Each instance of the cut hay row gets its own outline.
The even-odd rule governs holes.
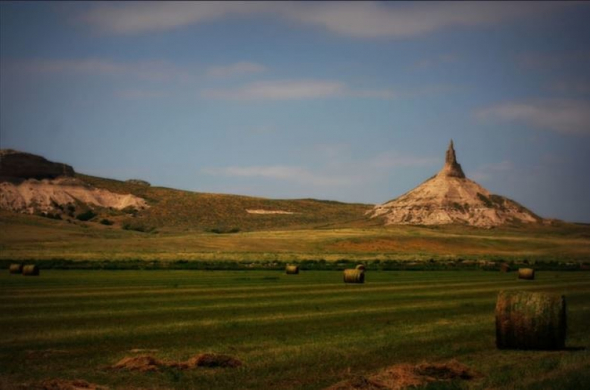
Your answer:
[[[534,280],[535,278],[535,270],[531,268],[520,268],[518,271],[518,279],[530,280]]]
[[[182,334],[196,328],[202,329],[209,332],[218,332],[226,328],[228,320],[226,317],[217,317],[213,319],[199,319],[180,321],[155,321],[147,324],[143,321],[139,323],[135,322],[127,322],[126,328],[119,325],[104,325],[100,327],[92,327],[78,328],[73,336],[72,331],[74,324],[68,323],[64,328],[63,321],[58,322],[61,327],[51,331],[46,330],[48,326],[56,325],[43,323],[43,332],[38,331],[20,334],[12,337],[10,341],[10,346],[20,346],[32,343],[55,342],[71,342],[73,337],[79,342],[86,342],[90,343],[97,338],[104,337],[124,339],[131,337],[144,337],[155,334],[165,334],[169,337]],[[454,302],[434,302],[430,303],[414,302],[403,305],[385,305],[381,302],[375,302],[373,306],[365,305],[349,308],[345,303],[343,308],[322,312],[304,311],[299,308],[293,313],[286,314],[279,312],[274,314],[245,316],[231,319],[232,324],[245,327],[252,326],[259,328],[263,326],[271,328],[278,326],[303,327],[321,323],[325,321],[336,321],[346,317],[355,318],[362,316],[370,316],[374,318],[396,316],[406,316],[419,311],[422,316],[427,316],[438,312],[442,309],[453,311],[465,306],[465,302]],[[465,323],[489,321],[489,314],[483,314],[477,318],[470,315],[470,320]],[[415,334],[420,325],[416,325],[407,329],[408,334]],[[485,298],[476,302],[478,307],[485,307]],[[111,317],[96,320],[103,321],[110,321]],[[87,317],[83,324],[89,323]]]
[[[380,293],[393,293],[402,298],[408,294],[418,297],[435,297],[453,294],[460,294],[464,292],[469,294],[491,292],[500,288],[512,286],[512,281],[492,281],[488,282],[457,283],[440,285],[426,284],[416,284],[412,286],[385,285],[372,283],[363,289],[367,294]],[[328,288],[317,286],[313,288],[308,287],[304,292],[299,289],[292,289],[266,293],[257,291],[250,294],[246,291],[235,294],[219,294],[216,288],[208,290],[214,294],[200,295],[197,300],[202,303],[215,301],[220,299],[236,301],[241,300],[247,301],[252,298],[261,299],[272,299],[297,295],[311,296],[316,295],[326,296],[330,294],[352,293],[352,291],[343,286],[341,282]],[[32,309],[46,307],[54,309],[77,306],[81,305],[88,308],[100,305],[100,301],[106,297],[91,295],[72,296],[65,300],[59,301],[63,296],[56,297],[50,296],[42,297],[36,296],[17,296],[5,301],[0,297],[0,308],[5,309],[27,307]],[[183,289],[179,291],[171,291],[177,289],[170,289],[166,291],[154,290],[153,296],[139,295],[134,297],[116,298],[119,294],[107,298],[114,304],[125,304],[162,305],[171,302],[196,302],[192,291],[203,291],[199,289]],[[562,290],[566,288],[578,288],[588,285],[588,279],[570,278],[553,283],[545,289],[555,290]],[[539,288],[533,285],[529,288]],[[14,302],[16,297],[19,302]]]
[[[442,278],[454,277],[456,283],[438,284],[431,274],[411,272],[371,273],[369,284],[361,285],[343,285],[340,272],[304,272],[305,278],[286,275],[276,271],[220,272],[218,283],[200,279],[198,272],[185,271],[179,274],[194,276],[187,286],[209,288],[206,293],[165,295],[164,287],[178,291],[169,272],[136,272],[122,273],[106,271],[81,272],[55,270],[34,281],[3,273],[1,302],[34,302],[12,293],[28,286],[43,291],[66,285],[83,292],[85,286],[108,282],[107,277],[122,287],[142,282],[145,274],[153,281],[153,298],[163,297],[171,300],[153,304],[143,296],[122,301],[105,296],[74,300],[75,305],[55,310],[51,307],[12,306],[2,313],[0,328],[19,331],[0,334],[0,374],[16,385],[51,377],[86,378],[112,388],[183,388],[238,389],[324,387],[348,378],[348,373],[368,375],[394,363],[444,362],[454,355],[471,364],[486,376],[474,387],[503,388],[508,381],[516,387],[553,388],[534,384],[522,385],[521,370],[545,375],[547,364],[559,359],[561,364],[549,374],[570,375],[574,378],[564,384],[581,383],[579,375],[588,365],[572,373],[566,360],[583,360],[585,351],[554,354],[530,353],[516,355],[495,350],[495,334],[490,333],[490,311],[499,290],[519,287],[566,292],[572,314],[571,323],[572,346],[589,346],[585,326],[590,314],[590,275],[543,272],[536,282],[518,282],[516,278],[494,272],[478,274],[471,280],[472,272],[436,273]],[[172,361],[184,361],[199,351],[236,355],[245,365],[227,374],[213,369],[186,370],[181,373],[165,368],[159,373],[147,374],[111,371],[105,372],[105,365],[116,363],[134,348],[158,351],[155,357]],[[286,283],[293,285],[300,283],[310,290],[329,284],[331,289],[320,289],[313,295],[298,295],[309,291],[300,289],[276,290],[286,295],[262,297],[254,296],[237,301],[215,292],[230,283],[243,287],[249,284],[256,279],[256,287]],[[48,348],[70,353],[41,359],[27,358],[27,351]],[[47,303],[71,303],[71,297],[61,296],[42,300]],[[506,366],[498,364],[505,357],[510,360],[510,377],[506,377]],[[396,290],[398,278],[408,284]],[[251,280],[235,279],[247,275]],[[239,307],[220,307],[236,303]],[[220,305],[213,311],[209,304]],[[307,275],[314,284],[307,284]],[[254,287],[253,293],[262,293]]]
[[[19,294],[25,294],[32,299],[68,297],[96,297],[109,296],[109,298],[122,296],[161,295],[171,295],[189,293],[194,294],[205,293],[211,291],[211,287],[194,287],[195,275],[204,284],[215,283],[220,278],[206,278],[213,272],[205,271],[168,271],[165,285],[151,286],[145,284],[119,287],[84,286],[84,290],[73,287],[63,288],[50,287],[42,290],[27,288],[20,288],[13,290]],[[436,280],[432,279],[433,274],[429,271],[414,271],[413,275],[420,275],[422,281],[418,283],[413,279],[396,278],[395,288],[414,290],[418,288],[434,286],[431,282],[435,281],[437,286],[441,288],[452,288],[466,286],[471,286],[475,283],[493,284],[498,282],[489,282],[489,274],[469,272],[469,281],[458,282],[456,277],[449,277],[446,272],[442,277],[439,272],[434,274]],[[323,280],[319,285],[316,279],[291,279],[294,283],[275,285],[261,285],[255,284],[247,286],[236,285],[234,280],[215,287],[216,294],[234,294],[240,292],[286,290],[294,289],[301,290],[308,290],[312,284],[314,291],[327,290],[342,285],[334,280]],[[127,273],[128,277],[140,277],[142,283],[150,280],[145,278],[146,271],[117,271],[113,277]],[[381,288],[377,284],[389,283],[389,280],[374,280],[371,288]],[[179,284],[182,288],[182,292],[168,288],[169,283]],[[82,276],[89,271],[67,271],[72,275],[78,275]],[[571,274],[576,276],[576,281],[583,281],[588,280],[584,274],[577,275]],[[176,273],[189,274],[190,277],[179,279],[174,276]],[[375,275],[389,275],[389,272],[380,272]],[[248,271],[249,274],[253,272],[268,272],[266,271]]]
[[[565,348],[566,328],[566,304],[565,297],[561,295],[537,292],[517,291],[501,291],[498,296],[495,310],[496,322],[496,344],[499,349],[535,349],[550,350],[561,349]]]
[[[20,320],[38,320],[41,316],[49,320],[82,319],[86,316],[94,316],[107,318],[114,315],[129,318],[146,314],[146,309],[138,310],[134,307],[152,307],[148,312],[166,317],[182,313],[200,312],[209,316],[225,311],[231,311],[238,315],[240,311],[250,308],[261,310],[314,307],[314,305],[324,303],[331,304],[346,303],[354,305],[368,299],[374,302],[381,302],[385,304],[400,305],[411,299],[433,300],[445,300],[450,299],[465,302],[471,299],[475,302],[489,294],[495,294],[498,288],[509,287],[509,284],[493,285],[486,283],[484,287],[460,288],[449,291],[438,288],[421,288],[415,293],[399,290],[394,287],[373,289],[367,287],[361,296],[345,286],[330,292],[318,291],[284,293],[264,296],[258,295],[234,297],[229,298],[212,294],[210,296],[197,298],[189,296],[166,300],[155,299],[151,300],[108,300],[113,306],[125,308],[118,311],[112,308],[106,309],[95,299],[63,302],[59,305],[25,305],[21,303],[3,304],[0,308],[5,311],[16,311],[13,315],[0,318],[0,324],[16,323]],[[569,284],[566,280],[546,288],[547,292],[588,286],[589,282]],[[71,307],[78,307],[77,312],[68,312]],[[35,311],[25,315],[24,308]],[[65,312],[70,314],[67,316],[58,314]]]
[[[10,326],[26,320],[37,321],[41,318],[47,323],[58,323],[66,321],[71,322],[78,321],[82,322],[91,318],[95,320],[104,320],[115,317],[126,320],[141,319],[147,314],[164,317],[193,314],[197,316],[206,316],[211,317],[231,311],[238,321],[243,316],[247,316],[254,310],[267,312],[291,309],[310,310],[315,308],[319,305],[354,305],[363,304],[363,308],[370,308],[374,305],[382,307],[389,307],[391,312],[407,307],[408,296],[400,298],[394,296],[383,299],[382,294],[369,295],[349,294],[339,294],[334,296],[324,297],[302,297],[286,300],[275,300],[267,302],[222,303],[211,306],[204,306],[200,305],[163,307],[157,306],[148,310],[144,308],[105,309],[61,312],[54,310],[39,312],[25,315],[19,314],[9,317],[0,318],[0,326]],[[454,300],[461,303],[480,304],[486,301],[486,296],[476,297],[466,292]],[[371,299],[371,305],[366,304],[367,299]],[[208,324],[213,324],[210,320]]]

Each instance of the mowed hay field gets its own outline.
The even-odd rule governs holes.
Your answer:
[[[344,285],[341,271],[302,271],[298,276],[276,271],[71,271],[42,270],[40,277],[26,277],[5,272],[0,277],[0,388],[8,389],[50,378],[81,379],[115,389],[137,388],[214,389],[321,389],[339,381],[359,375],[367,375],[394,364],[457,360],[482,374],[481,378],[447,385],[434,384],[428,388],[582,389],[590,385],[590,272],[538,272],[534,281],[518,280],[516,273],[473,271],[407,272],[367,272],[365,285]],[[497,294],[502,289],[522,289],[566,294],[568,308],[568,349],[561,351],[516,351],[496,349],[494,311]],[[185,371],[169,368],[156,372],[113,371],[105,368],[128,356],[148,353],[158,359],[180,361],[202,352],[224,353],[240,359],[244,364],[238,368],[199,368]]]

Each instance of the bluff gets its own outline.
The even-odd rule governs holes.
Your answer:
[[[2,149],[0,152],[0,177],[9,178],[32,179],[52,179],[60,176],[73,177],[75,173],[72,167],[66,164],[53,162],[49,161],[43,157],[10,149]]]
[[[50,213],[56,215],[67,214],[66,210],[71,210],[70,214],[90,208],[100,208],[121,210],[129,207],[137,209],[144,209],[149,207],[145,200],[131,194],[121,194],[97,188],[77,178],[73,168],[67,164],[52,162],[40,156],[9,149],[0,150],[0,209],[33,214],[42,213]]]
[[[424,182],[414,189],[394,199],[383,204],[377,205],[367,213],[371,218],[384,217],[386,225],[399,224],[426,225],[461,224],[486,228],[508,224],[537,223],[544,221],[532,212],[516,202],[502,196],[493,194],[482,186],[466,177],[457,159],[452,139],[446,153],[444,166],[436,175]]]

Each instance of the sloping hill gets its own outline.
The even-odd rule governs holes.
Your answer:
[[[501,196],[492,194],[486,189],[470,179],[466,178],[460,165],[457,161],[452,140],[447,151],[445,165],[439,173],[407,193],[393,200],[377,206],[370,212],[371,218],[384,217],[388,225],[395,224],[435,225],[456,223],[480,227],[490,227],[510,224],[514,225],[522,224],[540,223],[544,220],[516,202]]]
[[[339,226],[365,226],[370,224],[364,214],[373,206],[364,204],[351,204],[311,199],[285,200],[277,200],[245,196],[192,192],[160,187],[155,187],[109,179],[100,178],[76,173],[77,178],[97,188],[120,194],[132,194],[146,200],[150,208],[138,211],[130,210],[124,215],[111,215],[110,219],[124,227],[134,230],[148,231],[154,229],[210,231],[224,233],[240,231],[334,227]]]
[[[121,181],[90,176],[76,173],[71,166],[49,161],[40,156],[14,150],[0,150],[0,209],[42,216],[73,223],[92,222],[124,229],[145,232],[158,231],[202,231],[220,233],[234,233],[240,231],[284,229],[304,229],[340,226],[365,226],[370,223],[364,215],[371,205],[345,203],[310,199],[288,200],[275,200],[253,197],[192,192],[153,186],[142,180]]]

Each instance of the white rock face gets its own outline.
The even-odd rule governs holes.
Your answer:
[[[452,140],[446,155],[445,166],[438,174],[411,191],[389,202],[376,206],[368,213],[373,218],[383,216],[387,225],[395,224],[432,225],[458,223],[481,227],[492,227],[514,222],[529,223],[542,222],[542,219],[512,200],[493,194],[475,182],[466,178],[459,164],[457,163]]]
[[[0,182],[0,208],[15,211],[32,213],[37,212],[47,212],[54,211],[57,205],[61,206],[74,203],[77,201],[91,205],[108,208],[121,209],[131,206],[137,209],[143,209],[149,207],[144,199],[130,194],[117,194],[104,189],[97,189],[75,178],[65,177],[59,177],[55,179],[45,179],[41,180],[29,179],[17,183],[8,181]]]
[[[250,214],[266,214],[264,215],[271,214],[279,214],[288,215],[295,214],[294,212],[279,210],[273,210],[255,209],[246,209],[246,212]]]

